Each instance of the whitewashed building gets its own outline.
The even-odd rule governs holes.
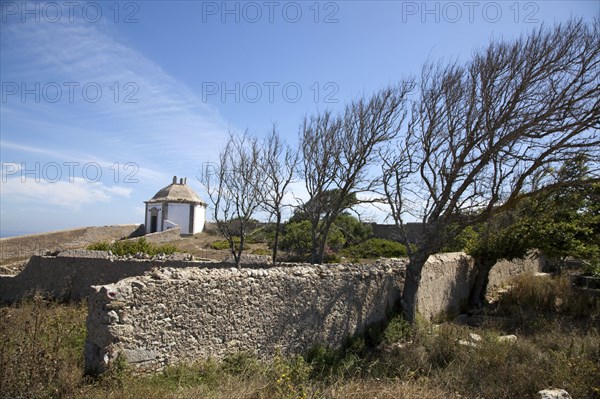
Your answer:
[[[205,223],[206,211],[206,205],[194,191],[187,186],[187,178],[181,178],[178,184],[177,179],[175,175],[171,184],[163,188],[154,195],[149,201],[145,201],[146,206],[145,221],[146,233],[161,232],[177,226],[180,227],[181,234],[194,234],[202,232]]]

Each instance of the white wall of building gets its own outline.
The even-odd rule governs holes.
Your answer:
[[[194,228],[192,233],[194,234],[202,232],[205,223],[205,219],[206,207],[201,205],[197,205],[195,206],[194,215]]]
[[[181,234],[187,234],[189,231],[190,208],[192,205],[188,203],[168,203],[168,213],[167,217],[169,221],[178,225],[181,230]]]

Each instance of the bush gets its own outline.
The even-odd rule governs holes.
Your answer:
[[[280,246],[284,251],[288,251],[299,256],[306,256],[311,252],[312,242],[310,232],[310,223],[307,219],[300,222],[294,222],[288,223],[285,227],[285,231],[282,237]],[[334,256],[333,252],[338,251],[343,246],[346,241],[342,232],[338,229],[331,229],[327,238],[327,247],[324,256],[324,261],[330,260],[339,261],[339,257]]]
[[[228,250],[230,249],[230,245],[229,241],[225,239],[226,240],[219,240],[212,243],[210,245],[211,248],[217,250]],[[234,238],[233,236],[233,241],[236,248],[239,247],[241,240],[239,237],[235,236]],[[245,241],[244,250],[248,249],[248,248],[246,244],[250,244],[251,243],[246,237]]]
[[[147,242],[144,238],[136,240],[129,240],[117,241],[111,244],[103,242],[91,244],[86,248],[89,250],[102,250],[106,251],[110,250],[113,254],[121,256],[128,255],[133,255],[137,253],[144,253],[153,256],[161,253],[166,254],[172,254],[178,250],[176,246],[167,244],[159,245]]]
[[[341,253],[344,256],[351,257],[357,259],[370,259],[382,257],[390,258],[391,257],[403,257],[407,256],[407,251],[405,246],[401,243],[389,240],[377,238],[371,238],[371,239],[356,245],[351,246],[342,250]]]
[[[360,222],[356,217],[346,213],[341,213],[336,219],[332,228],[338,230],[344,235],[344,242],[348,245],[354,245],[363,242],[372,236],[372,229],[371,225]]]
[[[211,248],[217,250],[223,250],[230,249],[230,246],[228,241],[226,240],[220,240],[212,243],[210,245]]]
[[[596,277],[600,277],[600,259],[593,259],[589,261],[584,262],[583,271],[584,275]]]

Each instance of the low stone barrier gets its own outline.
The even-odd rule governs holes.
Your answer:
[[[180,227],[176,227],[161,232],[149,233],[142,236],[128,239],[132,241],[135,240],[139,240],[143,238],[146,241],[150,243],[159,244],[167,242],[174,241],[180,238]]]
[[[370,324],[384,319],[395,306],[400,295],[405,268],[405,260],[398,260],[391,264],[359,265],[303,265],[262,269],[248,269],[164,268],[155,270],[144,276],[129,278],[112,285],[95,287],[96,293],[89,298],[88,333],[85,352],[86,370],[91,373],[103,372],[119,355],[142,371],[156,370],[168,364],[208,357],[220,358],[241,351],[251,351],[262,357],[273,355],[277,347],[284,353],[302,353],[317,344],[340,346],[346,338],[362,332]]]
[[[141,225],[130,225],[100,226],[85,227],[37,234],[3,238],[0,239],[0,262],[7,261],[13,259],[26,259],[35,255],[42,255],[47,251],[59,251],[84,247],[92,243],[130,237],[142,233],[138,230]]]
[[[286,265],[270,268],[260,266],[237,268],[194,268],[180,269],[166,267],[154,270],[142,276],[128,278],[113,284],[94,287],[95,293],[89,298],[88,335],[86,346],[86,369],[91,373],[99,373],[120,356],[141,371],[151,371],[178,362],[210,357],[219,358],[241,351],[251,351],[262,357],[270,357],[278,346],[285,353],[302,353],[317,343],[338,348],[346,338],[362,332],[371,324],[382,320],[399,302],[405,274],[407,259],[394,259],[367,265]],[[472,283],[473,260],[462,253],[433,255],[425,265],[416,310],[429,321],[441,313],[458,313],[461,304],[466,303]],[[499,269],[534,269],[536,259],[517,265],[500,263]],[[513,273],[500,270],[498,279]]]

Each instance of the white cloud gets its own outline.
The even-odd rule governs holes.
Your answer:
[[[211,159],[226,133],[228,125],[214,108],[205,103],[182,82],[175,79],[159,65],[136,50],[123,43],[114,27],[102,23],[92,24],[79,19],[73,22],[9,24],[2,30],[3,56],[7,55],[8,60],[3,72],[3,80],[28,83],[76,82],[80,85],[75,91],[75,102],[54,104],[29,102],[21,103],[16,96],[3,104],[2,116],[10,116],[17,125],[35,131],[60,132],[60,139],[76,147],[83,137],[97,143],[93,150],[106,153],[109,147],[124,160],[145,158],[188,163]],[[97,83],[102,89],[102,97],[98,103],[91,104],[81,99],[81,86],[91,82]],[[16,137],[24,137],[22,133],[4,131],[3,135],[17,141]],[[134,90],[136,103],[124,103],[125,96]],[[115,82],[119,90],[118,102],[115,99]],[[63,97],[68,97],[68,89],[64,89]],[[129,83],[134,84],[128,89],[124,86]],[[64,114],[64,119],[55,117]],[[12,67],[13,62],[18,68]]]
[[[20,201],[33,202],[40,204],[44,204],[78,209],[83,205],[87,205],[102,202],[110,202],[114,196],[125,197],[129,197],[132,191],[130,188],[125,188],[113,186],[107,186],[99,182],[91,183],[82,178],[74,178],[73,182],[61,181],[53,183],[40,178],[37,182],[31,178],[23,180],[15,177],[8,179],[3,179],[1,186],[3,201],[13,199]]]

